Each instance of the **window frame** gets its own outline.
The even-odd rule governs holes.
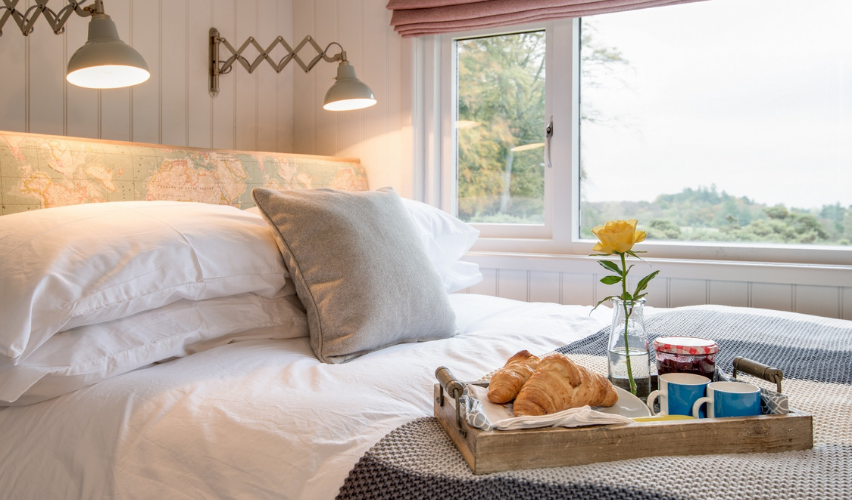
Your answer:
[[[545,191],[545,225],[499,224],[472,223],[482,234],[471,251],[522,254],[588,256],[595,241],[592,235],[580,235],[579,223],[579,170],[580,19],[565,19],[418,38],[416,70],[421,76],[421,85],[417,86],[415,100],[425,103],[421,122],[435,124],[441,127],[423,127],[421,142],[433,150],[432,161],[425,160],[423,176],[427,186],[423,199],[434,203],[453,215],[457,215],[456,135],[454,125],[457,119],[456,66],[455,40],[539,30],[546,31],[546,90],[545,121],[553,115],[554,131],[551,147],[552,169],[546,168]],[[837,246],[733,243],[729,242],[691,242],[650,241],[642,243],[643,249],[655,258],[700,261],[732,261],[850,266],[853,260],[850,246]],[[431,196],[429,184],[438,192]],[[435,92],[431,99],[422,93]],[[570,93],[554,91],[570,88]]]

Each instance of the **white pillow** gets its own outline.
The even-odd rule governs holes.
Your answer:
[[[450,293],[470,287],[482,281],[483,277],[476,263],[458,261],[475,243],[479,235],[478,230],[441,210],[424,203],[404,198],[401,198],[405,207],[416,223],[417,228],[431,261],[435,264],[447,292]],[[258,207],[250,207],[244,211],[260,216]]]
[[[143,201],[78,205],[0,216],[0,316],[4,324],[0,332],[0,364],[15,364],[23,360],[56,333],[76,327],[109,321],[166,305],[181,299],[199,300],[251,292],[271,298],[285,284],[286,273],[282,258],[266,223],[233,207],[196,203],[159,201]]]
[[[238,340],[263,339],[282,339],[308,336],[307,318],[295,294],[295,289],[288,279],[288,285],[273,298],[249,294],[199,301],[181,300],[166,306],[114,321],[80,327],[54,335],[29,357],[17,365],[0,365],[0,406],[21,406],[43,401],[163,360],[187,355]]]
[[[402,198],[404,205],[415,221],[427,250],[428,255],[435,264],[447,292],[450,293],[467,288],[481,282],[483,278],[478,264],[458,261],[473,245],[479,236],[479,231],[455,217],[439,209],[424,203],[413,200]]]

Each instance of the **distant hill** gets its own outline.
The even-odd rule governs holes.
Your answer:
[[[660,195],[652,202],[581,202],[582,234],[589,235],[592,228],[609,220],[624,219],[638,219],[640,228],[647,232],[647,240],[754,242],[836,245],[851,245],[851,206],[842,206],[838,203],[810,209],[787,207],[780,205],[770,206],[753,201],[746,197],[734,197],[723,191],[719,193],[714,185],[710,187],[686,188],[681,193]]]

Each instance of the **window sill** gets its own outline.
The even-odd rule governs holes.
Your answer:
[[[716,281],[730,281],[850,287],[853,280],[853,266],[832,264],[801,264],[795,263],[664,258],[643,257],[653,269],[661,271],[661,276],[680,279],[712,279]],[[481,268],[592,274],[607,274],[597,262],[599,258],[583,255],[513,252],[483,251],[471,251],[462,260],[479,264]]]

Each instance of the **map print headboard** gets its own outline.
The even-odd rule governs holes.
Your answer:
[[[358,159],[247,151],[238,151],[182,147],[41,135],[0,131],[0,215],[50,207],[110,201],[155,200],[192,201],[248,208],[254,205],[250,192],[255,186],[282,190],[327,187],[352,191],[368,190],[367,174]]]

